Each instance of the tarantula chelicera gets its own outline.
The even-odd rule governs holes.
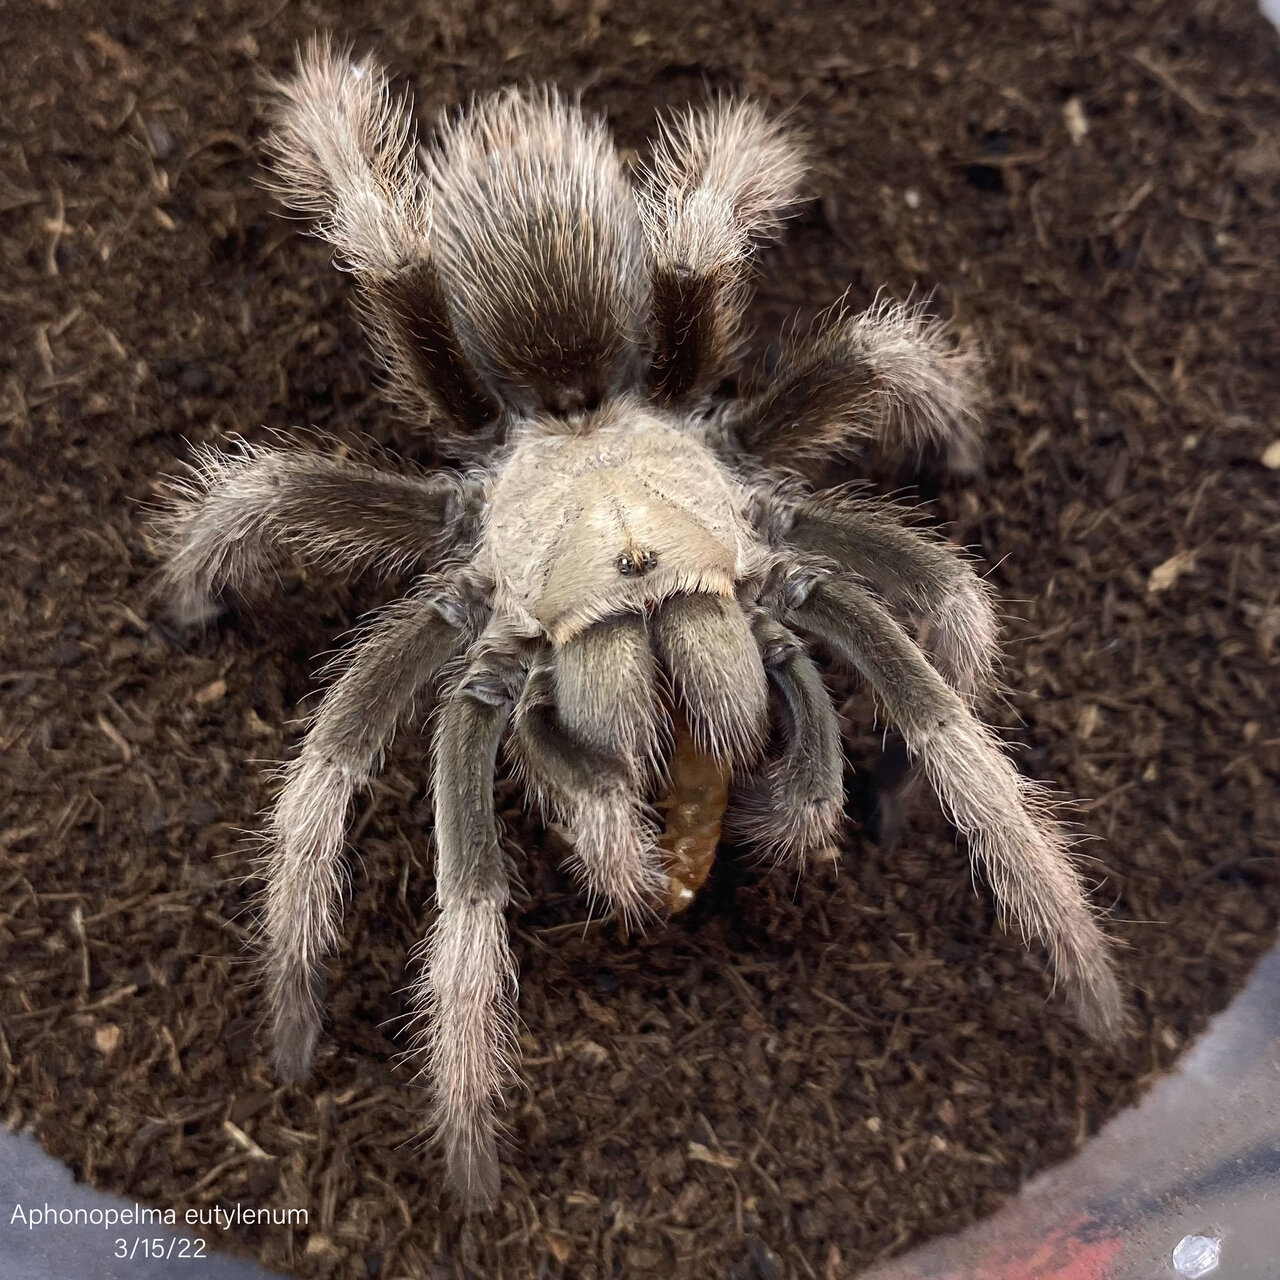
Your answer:
[[[604,126],[553,90],[497,92],[446,118],[423,149],[381,70],[316,40],[274,95],[273,171],[286,206],[313,216],[354,280],[397,401],[460,468],[415,474],[296,447],[203,451],[168,509],[166,583],[179,616],[192,623],[214,615],[225,592],[250,589],[282,553],[304,553],[335,569],[420,567],[413,591],[368,621],[314,717],[268,822],[262,931],[277,1070],[291,1080],[308,1072],[322,1020],[322,965],[338,944],[347,812],[415,700],[438,695],[432,763],[438,909],[414,991],[435,1118],[454,1183],[473,1205],[497,1192],[496,1111],[515,1056],[515,970],[505,927],[512,874],[499,839],[492,788],[503,743],[529,794],[573,833],[572,865],[589,895],[632,917],[686,900],[705,873],[680,858],[722,814],[739,841],[794,864],[831,840],[843,810],[841,733],[809,646],[813,642],[865,679],[1019,928],[1042,939],[1086,1028],[1109,1037],[1124,1021],[1113,962],[1058,825],[973,709],[991,676],[998,628],[985,585],[956,549],[906,523],[892,506],[845,493],[807,493],[787,473],[796,457],[858,448],[935,449],[956,469],[972,468],[979,454],[973,354],[918,309],[881,302],[857,316],[838,309],[788,341],[755,388],[724,404],[713,393],[735,363],[754,243],[775,232],[802,175],[793,138],[750,101],[724,100],[669,121],[634,189]],[[662,830],[654,807],[681,790]]]

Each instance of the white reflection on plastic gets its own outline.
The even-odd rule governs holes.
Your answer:
[[[1179,1275],[1194,1280],[1216,1270],[1220,1262],[1222,1241],[1219,1237],[1188,1235],[1178,1242],[1173,1252],[1173,1264]]]

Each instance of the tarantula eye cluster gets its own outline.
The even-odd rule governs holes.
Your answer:
[[[637,552],[624,552],[618,556],[616,563],[619,573],[625,577],[641,576],[649,573],[657,566],[657,554],[648,549]]]
[[[865,679],[1018,927],[1044,940],[1063,985],[1089,1030],[1115,1035],[1123,1004],[1106,941],[1088,904],[1062,831],[974,711],[995,662],[997,623],[985,585],[956,549],[904,522],[893,506],[844,493],[803,491],[781,470],[805,454],[932,451],[960,473],[977,465],[980,443],[973,353],[920,309],[882,301],[858,315],[839,307],[786,341],[769,373],[727,404],[711,393],[735,367],[754,245],[777,231],[803,175],[794,138],[751,101],[724,100],[667,121],[637,185],[626,174],[604,125],[553,90],[497,92],[446,118],[424,150],[380,69],[316,40],[275,94],[271,148],[278,191],[289,208],[309,214],[352,276],[394,399],[458,470],[389,469],[307,447],[204,449],[167,510],[165,580],[178,615],[196,623],[264,580],[280,555],[307,555],[336,570],[418,568],[413,590],[371,618],[346,656],[286,774],[266,830],[262,940],[277,1069],[288,1080],[307,1074],[321,1029],[324,962],[339,943],[345,829],[355,792],[371,779],[398,724],[429,700],[437,704],[432,767],[437,912],[414,989],[425,1075],[452,1179],[470,1204],[485,1205],[498,1191],[495,1118],[515,1060],[515,968],[507,936],[509,872],[495,820],[494,775],[504,754],[534,801],[573,833],[572,866],[589,896],[631,918],[685,905],[705,878],[724,821],[736,841],[794,865],[832,840],[844,808],[842,736],[809,646],[816,644]]]

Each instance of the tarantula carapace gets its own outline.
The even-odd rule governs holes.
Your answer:
[[[377,467],[308,448],[204,450],[168,509],[166,585],[183,620],[208,619],[225,593],[250,588],[282,553],[303,553],[337,569],[420,567],[413,591],[368,621],[318,710],[269,819],[261,932],[278,1071],[291,1080],[307,1073],[322,1022],[322,967],[339,940],[344,831],[354,794],[373,774],[398,723],[426,696],[438,699],[432,774],[438,910],[413,992],[435,1120],[454,1183],[472,1205],[490,1202],[498,1185],[495,1132],[500,1093],[515,1060],[515,971],[505,922],[512,878],[495,819],[493,783],[503,743],[530,795],[573,833],[573,867],[590,896],[634,918],[665,898],[668,878],[653,802],[681,779],[664,779],[674,747],[732,785],[726,820],[739,841],[794,864],[831,840],[843,809],[841,731],[808,647],[814,642],[865,679],[1019,928],[1042,939],[1086,1027],[1106,1037],[1122,1026],[1122,1000],[1111,957],[1057,824],[973,710],[992,673],[997,625],[985,585],[956,549],[906,523],[892,506],[846,493],[806,493],[786,471],[799,457],[867,447],[908,453],[928,446],[962,471],[979,457],[973,354],[918,308],[881,302],[857,316],[838,310],[791,338],[753,391],[719,404],[713,392],[735,363],[754,242],[775,232],[802,175],[794,139],[750,101],[724,100],[669,121],[634,189],[602,123],[553,90],[498,92],[443,120],[429,146],[417,148],[407,107],[390,97],[384,72],[319,40],[302,53],[297,76],[274,87],[273,171],[285,204],[312,216],[351,274],[396,399],[460,468],[426,473]]]

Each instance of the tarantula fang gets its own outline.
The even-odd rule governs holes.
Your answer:
[[[506,930],[511,880],[494,813],[493,779],[504,748],[532,799],[573,832],[572,866],[589,895],[632,917],[685,903],[706,875],[722,815],[737,840],[794,865],[832,840],[843,810],[841,731],[809,647],[815,643],[867,681],[1018,928],[1042,939],[1085,1027],[1104,1038],[1121,1030],[1124,1007],[1111,956],[1058,824],[974,710],[991,677],[998,627],[985,585],[956,549],[904,522],[893,506],[842,492],[804,492],[786,470],[799,454],[935,451],[957,471],[975,467],[980,447],[974,355],[920,309],[881,301],[856,316],[838,308],[785,343],[775,367],[728,404],[712,394],[738,355],[754,245],[776,232],[803,176],[794,139],[751,101],[723,100],[668,121],[635,187],[601,123],[554,90],[497,92],[444,119],[427,147],[417,148],[409,114],[378,67],[316,39],[301,55],[297,75],[275,86],[271,148],[278,191],[289,208],[312,215],[354,282],[397,403],[461,470],[394,471],[304,448],[203,449],[167,511],[165,581],[179,617],[197,623],[263,580],[280,554],[304,554],[335,570],[418,568],[415,587],[364,625],[288,767],[266,831],[262,942],[277,1069],[286,1080],[307,1074],[321,1028],[324,963],[339,944],[345,829],[354,796],[376,770],[396,728],[424,698],[437,701],[432,771],[437,909],[413,992],[422,1055],[451,1179],[470,1205],[488,1205],[498,1191],[497,1106],[515,1064],[515,968]],[[653,800],[665,795],[667,831],[658,831]]]

